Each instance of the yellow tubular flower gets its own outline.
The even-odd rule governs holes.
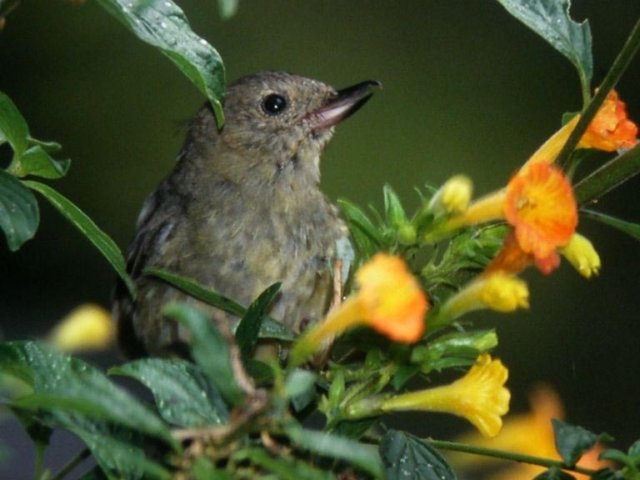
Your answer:
[[[439,213],[456,214],[464,212],[468,207],[471,199],[473,187],[471,179],[463,175],[456,175],[445,182],[432,198],[429,204],[429,210]]]
[[[115,325],[109,312],[97,305],[91,304],[85,304],[73,310],[54,328],[49,340],[54,347],[64,352],[106,350],[112,346],[115,338]]]
[[[510,312],[520,308],[529,308],[529,292],[526,282],[501,270],[484,276],[478,277],[457,293],[448,299],[441,308],[437,315],[440,322],[453,320],[468,312],[483,309],[490,309],[502,312]]]
[[[428,309],[428,301],[418,282],[408,269],[406,264],[401,258],[380,252],[356,272],[356,280],[359,290],[331,312],[322,323],[316,325],[302,335],[294,345],[291,352],[290,361],[294,366],[303,362],[312,354],[324,345],[326,341],[354,326],[367,325],[397,342],[414,343],[421,338],[425,328],[425,316]]]
[[[562,403],[557,393],[548,386],[540,385],[533,390],[530,396],[531,412],[514,415],[510,415],[505,418],[503,427],[498,436],[491,439],[484,438],[473,431],[455,439],[457,441],[485,448],[489,448],[556,460],[561,460],[555,446],[554,434],[551,419],[563,419],[565,415]],[[480,470],[491,470],[497,473],[482,477],[488,480],[529,480],[540,474],[545,468],[529,464],[515,464],[499,470],[494,467],[505,466],[504,460],[483,456],[473,456],[451,452],[447,457],[458,472],[474,472]],[[579,460],[578,465],[587,468],[599,469],[608,466],[607,461],[598,461],[598,455],[602,450],[602,445],[597,445]],[[571,473],[578,479],[587,480],[587,476]]]
[[[594,275],[598,275],[601,265],[600,257],[590,241],[585,237],[579,234],[575,233],[571,238],[568,244],[564,247],[560,249],[560,253],[567,259],[582,276],[589,278]]]
[[[449,385],[434,388],[390,397],[382,403],[381,410],[386,412],[412,410],[421,410],[448,413],[465,418],[475,426],[484,436],[492,437],[498,434],[502,426],[502,418],[509,410],[510,392],[504,385],[508,377],[508,371],[499,360],[492,360],[489,354],[483,354],[478,357],[477,363],[463,377]]]
[[[447,229],[452,230],[467,225],[471,225],[504,218],[504,204],[506,197],[506,189],[502,189],[485,196],[473,202],[464,212],[457,216],[450,219],[447,223]]]
[[[535,163],[539,163],[540,162],[550,164],[554,162],[577,124],[579,120],[580,116],[576,115],[555,133],[535,152],[523,166],[523,169]]]

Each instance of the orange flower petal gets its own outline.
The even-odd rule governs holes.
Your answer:
[[[508,273],[517,274],[523,271],[533,263],[533,259],[531,255],[523,251],[520,247],[515,237],[515,234],[511,231],[504,240],[503,246],[498,254],[487,266],[483,272],[484,276],[499,271],[503,271]]]
[[[356,271],[356,280],[359,286],[359,291],[351,295],[328,314],[324,321],[307,330],[303,334],[294,344],[290,353],[289,361],[290,365],[300,365],[314,353],[322,348],[336,336],[351,328],[362,325],[367,325],[397,342],[412,343],[417,341],[422,337],[425,327],[425,316],[429,306],[427,298],[415,277],[411,273],[402,259],[385,253],[379,253]]]
[[[617,92],[612,90],[608,95],[578,144],[578,148],[593,148],[605,151],[614,151],[625,148],[631,148],[637,143],[638,127],[632,121],[627,118],[625,103],[619,100]]]
[[[509,182],[504,205],[504,211],[507,221],[514,226],[516,238],[520,247],[524,252],[532,254],[536,260],[548,259],[555,251],[557,247],[567,244],[574,232],[577,225],[577,206],[570,183],[558,168],[544,163],[534,163],[520,170]]]
[[[531,265],[535,265],[543,274],[548,275],[559,266],[560,261],[560,257],[555,251],[547,257],[536,259],[533,255],[522,250],[517,240],[513,231],[505,238],[503,246],[499,253],[487,266],[481,275],[488,275],[498,271],[501,271],[513,274],[517,274],[523,271]]]
[[[360,287],[357,297],[363,312],[363,320],[373,328],[395,341],[411,343],[420,339],[424,331],[425,325],[424,318],[428,308],[427,298],[414,276],[410,273],[405,262],[401,259],[387,254],[377,254],[366,264],[361,267],[356,274],[356,280]]]

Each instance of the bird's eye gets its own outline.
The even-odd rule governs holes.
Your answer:
[[[274,116],[281,114],[285,110],[287,106],[287,102],[286,98],[278,94],[270,94],[263,99],[262,106],[263,110],[269,115]]]

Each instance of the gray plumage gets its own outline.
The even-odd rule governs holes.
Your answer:
[[[191,278],[246,306],[274,282],[282,282],[281,292],[269,315],[298,331],[310,322],[318,321],[327,310],[333,291],[330,273],[337,254],[336,245],[347,241],[347,231],[336,210],[319,190],[320,155],[333,133],[333,126],[365,103],[375,82],[367,82],[340,92],[318,81],[279,72],[265,72],[240,79],[228,89],[224,104],[226,124],[218,131],[210,106],[203,107],[191,123],[186,140],[173,171],[146,201],[138,220],[135,237],[127,252],[128,269],[138,288],[138,299],[133,301],[122,285],[117,286],[113,310],[118,323],[120,344],[129,356],[162,355],[177,351],[188,338],[176,322],[162,316],[164,304],[176,301],[190,302],[221,318],[228,315],[190,298],[162,281],[143,275],[144,268],[154,266]]]

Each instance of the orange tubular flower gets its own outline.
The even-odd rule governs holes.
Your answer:
[[[531,254],[524,251],[517,242],[514,232],[513,231],[505,238],[503,247],[495,258],[488,264],[483,273],[484,276],[500,271],[513,274],[517,274],[523,271],[531,265],[535,265],[543,274],[548,275],[559,266],[560,261],[560,257],[557,252],[554,252],[546,258],[537,259]]]
[[[578,148],[592,148],[610,152],[620,149],[626,149],[634,147],[637,142],[638,128],[632,121],[627,118],[625,103],[619,100],[617,92],[613,90],[610,92],[584,134],[578,145]]]
[[[425,316],[429,306],[427,299],[418,282],[408,269],[406,264],[402,259],[380,252],[356,272],[356,281],[360,290],[348,298],[328,315],[324,321],[306,332],[294,345],[290,355],[291,363],[297,365],[303,362],[314,352],[322,347],[328,340],[354,326],[367,325],[397,342],[410,343],[416,342],[421,338],[425,328]]]
[[[504,205],[504,213],[508,223],[514,226],[515,236],[521,249],[525,252],[533,255],[536,260],[548,259],[558,247],[566,245],[575,231],[578,219],[576,203],[571,185],[559,169],[545,163],[534,163],[523,169],[514,176],[507,187]]]
[[[534,263],[543,273],[549,273],[559,265],[557,249],[568,244],[574,233],[578,222],[577,206],[571,185],[560,169],[540,159],[526,163],[512,178],[507,187],[477,200],[462,214],[450,220],[447,229],[504,218],[513,228],[513,234],[505,239],[505,247],[488,268],[489,272],[501,270],[511,273],[517,273]],[[546,144],[557,142],[553,138]],[[551,145],[550,149],[555,151],[555,147]]]

